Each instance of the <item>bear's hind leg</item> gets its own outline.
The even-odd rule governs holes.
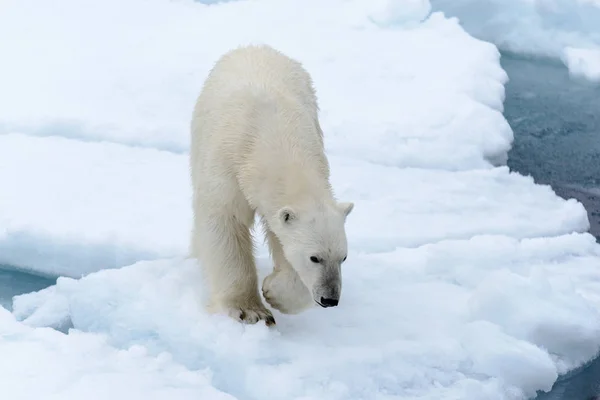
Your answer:
[[[285,257],[279,240],[274,233],[267,228],[265,231],[272,257],[275,265],[272,273],[263,280],[262,291],[266,301],[274,308],[285,314],[296,314],[301,312],[315,304],[309,290],[304,284],[297,273],[289,263]]]
[[[252,324],[264,319],[267,325],[276,324],[272,314],[263,304],[258,289],[258,279],[254,259],[252,238],[249,225],[239,215],[223,214],[202,217],[198,215],[196,223],[202,228],[197,230],[202,233],[197,239],[202,248],[198,253],[198,257],[202,262],[210,287],[210,299],[208,307],[210,312],[225,313],[239,321]]]

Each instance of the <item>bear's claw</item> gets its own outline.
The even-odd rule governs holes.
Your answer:
[[[268,327],[276,324],[275,320],[271,312],[267,309],[263,307],[264,308],[241,308],[231,309],[229,315],[235,319],[243,323],[250,324],[254,324],[263,319]]]

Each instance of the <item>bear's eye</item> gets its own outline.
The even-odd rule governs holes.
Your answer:
[[[320,259],[319,258],[315,256],[311,256],[310,259],[313,263],[320,263]]]
[[[347,256],[344,256],[344,259],[343,257],[342,262],[345,262],[347,258]]]

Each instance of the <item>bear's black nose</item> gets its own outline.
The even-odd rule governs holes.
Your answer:
[[[339,300],[337,299],[330,299],[322,297],[321,298],[320,304],[324,307],[333,307],[338,305]]]

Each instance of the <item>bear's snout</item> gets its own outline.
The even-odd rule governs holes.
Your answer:
[[[334,307],[338,305],[339,301],[338,299],[327,298],[321,297],[320,303],[319,304],[323,307],[325,308],[330,307]]]
[[[316,292],[314,297],[316,301],[321,307],[325,308],[338,306],[339,302],[340,295],[340,291],[338,287],[332,287],[332,285],[329,285]]]

